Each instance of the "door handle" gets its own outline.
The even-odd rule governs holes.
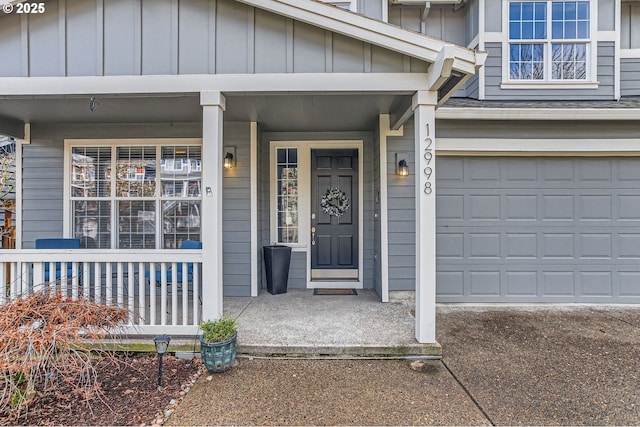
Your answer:
[[[316,243],[315,240],[315,234],[316,228],[314,227],[312,227],[311,230],[312,233],[311,238],[312,239],[311,243],[314,247]]]

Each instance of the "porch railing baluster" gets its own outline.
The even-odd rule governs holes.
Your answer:
[[[178,280],[177,263],[173,261],[172,265],[171,276],[172,287],[171,324],[176,326],[178,323]]]
[[[146,317],[145,308],[146,310],[146,303],[145,280],[145,265],[141,261],[138,265],[138,322],[144,324]]]
[[[162,262],[160,266],[161,266],[161,304],[160,311],[161,309],[160,316],[161,320],[160,325],[167,325],[167,282],[166,278],[167,270],[166,262]]]
[[[0,290],[0,306],[27,296],[41,290],[60,293],[65,297],[74,299],[89,298],[98,303],[110,305],[117,304],[130,310],[125,328],[128,333],[137,334],[171,333],[190,334],[199,323],[201,310],[200,306],[202,253],[181,251],[152,251],[145,253],[123,250],[50,250],[0,250],[0,271],[2,286]]]
[[[189,274],[188,267],[187,263],[182,263],[182,272],[183,270],[182,279],[182,324],[187,326],[188,322],[188,283],[189,277],[188,279]]]

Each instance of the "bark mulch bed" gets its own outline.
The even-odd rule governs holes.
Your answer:
[[[100,360],[95,365],[101,390],[88,400],[71,393],[69,388],[62,385],[54,392],[39,396],[29,406],[28,411],[16,419],[5,414],[0,414],[0,425],[100,425],[104,426],[161,424],[186,393],[202,371],[202,364],[199,359],[189,360],[179,359],[169,355],[164,357],[163,366],[163,389],[157,390],[158,361],[156,356],[145,355],[121,358],[116,361]]]

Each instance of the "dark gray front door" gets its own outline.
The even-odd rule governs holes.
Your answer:
[[[358,151],[353,149],[315,149],[311,153],[312,178],[311,182],[312,236],[311,257],[312,279],[358,279],[358,241]]]

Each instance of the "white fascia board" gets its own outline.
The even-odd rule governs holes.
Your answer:
[[[460,71],[471,70],[475,71],[478,66],[476,52],[461,46],[456,46],[444,41],[373,19],[319,2],[295,0],[235,0],[242,3],[265,10],[334,32],[338,33],[432,63],[436,61],[439,52],[446,46],[451,46],[453,56],[459,64]]]
[[[129,95],[199,93],[205,91],[219,91],[225,94],[311,92],[339,93],[346,92],[354,93],[358,92],[377,93],[387,92],[404,93],[412,93],[427,87],[428,73],[301,73],[299,74],[254,74],[232,75],[188,75],[166,76],[100,76],[78,77],[12,77],[0,78],[0,98],[15,96],[32,96],[129,94]]]
[[[605,139],[601,138],[589,139],[567,139],[563,138],[557,139],[533,139],[511,138],[504,139],[488,138],[438,138],[437,154],[446,155],[555,155],[580,153],[584,155],[626,154],[628,155],[640,153],[640,139]]]
[[[441,120],[636,120],[640,119],[640,109],[630,108],[577,108],[573,109],[553,108],[467,108],[439,107],[436,112],[436,119]]]

